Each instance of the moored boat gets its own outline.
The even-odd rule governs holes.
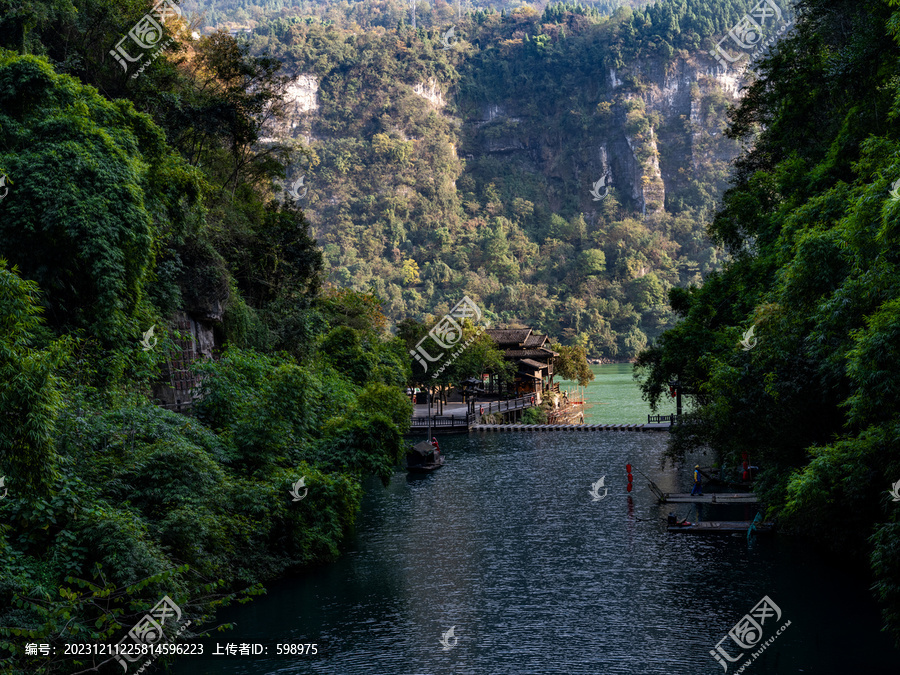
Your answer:
[[[440,454],[440,450],[434,443],[427,441],[421,441],[415,445],[407,454],[407,468],[409,472],[416,473],[429,473],[441,467],[444,463],[444,459]]]

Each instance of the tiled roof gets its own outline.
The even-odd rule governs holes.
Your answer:
[[[531,358],[546,359],[555,354],[549,350],[541,349],[507,349],[504,353],[507,358]]]
[[[531,359],[526,358],[520,360],[519,363],[521,365],[526,365],[534,369],[545,369],[549,368],[549,364],[545,363],[538,362]]]
[[[521,329],[488,329],[484,331],[491,338],[500,346],[521,346],[529,337],[531,333],[531,328],[523,328]]]
[[[532,333],[524,342],[523,347],[528,348],[539,348],[544,346],[548,339],[548,335],[536,334]]]

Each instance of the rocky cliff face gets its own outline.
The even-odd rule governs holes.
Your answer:
[[[299,138],[308,143],[313,142],[312,125],[320,107],[318,98],[319,78],[313,74],[301,73],[294,77],[292,81],[288,83],[284,93],[284,108],[285,118],[281,120],[274,120],[267,124],[264,130],[264,137],[259,140],[264,143],[272,142],[286,138]]]
[[[664,209],[668,190],[679,188],[711,162],[728,162],[736,156],[738,147],[723,136],[725,104],[736,103],[740,95],[741,75],[694,60],[679,59],[668,67],[658,63],[636,63],[620,73],[611,68],[598,96],[598,107],[607,104],[612,122],[597,125],[597,132],[587,131],[581,140],[579,153],[562,161],[557,152],[558,134],[542,125],[542,120],[530,118],[517,108],[517,101],[497,101],[483,105],[480,116],[468,119],[463,133],[479,139],[466,150],[471,160],[483,156],[516,156],[521,165],[543,174],[549,183],[577,181],[581,207],[587,214],[598,206],[591,189],[602,179],[603,185],[613,188],[619,200],[645,215]],[[645,84],[641,92],[628,91],[624,81],[635,78]]]
[[[527,115],[526,107],[518,100],[500,100],[484,103],[462,123],[461,144],[468,161],[490,156],[515,162],[522,170],[542,174],[548,185],[548,206],[558,208],[575,180],[581,208],[587,214],[599,206],[593,187],[602,182],[599,194],[612,187],[619,201],[644,215],[664,210],[669,192],[682,188],[712,162],[729,162],[737,153],[737,146],[723,137],[725,105],[735,103],[740,96],[741,74],[698,59],[678,59],[673,63],[637,62],[620,71],[609,69],[597,91],[598,105],[607,105],[611,118],[587,132],[579,142],[580,152],[570,157],[560,157],[559,131],[549,127],[545,119]],[[319,80],[314,74],[300,73],[290,84],[286,93],[286,119],[269,127],[266,140],[295,137],[309,143],[315,141],[315,122],[319,109],[318,94]],[[435,78],[413,84],[410,92],[428,101],[440,114],[446,114],[447,93]],[[632,91],[627,82],[642,81],[642,91]]]

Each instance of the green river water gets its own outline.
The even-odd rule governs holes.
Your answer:
[[[676,409],[675,399],[666,397],[655,413],[651,411],[648,403],[641,398],[641,394],[637,384],[633,377],[633,365],[628,363],[621,364],[590,365],[595,379],[585,387],[585,400],[588,405],[585,411],[585,424],[623,424],[646,423],[648,414],[659,414],[666,415],[675,413]],[[560,379],[559,383],[561,391],[569,390],[570,396],[576,391],[577,383]],[[687,399],[682,399],[686,411]]]

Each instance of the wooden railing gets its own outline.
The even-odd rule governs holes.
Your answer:
[[[480,417],[494,413],[527,408],[537,404],[535,395],[529,395],[505,401],[491,402],[486,405],[476,403],[476,408]]]
[[[483,417],[494,413],[520,410],[536,405],[536,397],[530,395],[509,400],[486,403],[475,403],[475,413],[469,413],[465,415],[431,416],[431,427],[436,428],[453,428],[468,427],[481,421]],[[410,427],[420,430],[429,426],[429,417],[412,417]]]
[[[674,425],[678,420],[678,415],[674,414],[668,415],[648,415],[648,423],[661,423],[668,422]]]
[[[436,416],[431,418],[430,426],[433,428],[462,427],[468,428],[470,425],[475,423],[476,415],[469,413],[463,416]],[[428,417],[413,417],[410,426],[416,428],[427,428],[429,425],[429,421]]]

